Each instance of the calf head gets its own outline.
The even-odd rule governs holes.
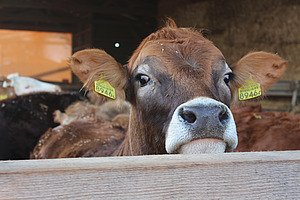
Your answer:
[[[197,31],[187,28],[177,28],[175,23],[171,22],[167,26],[150,35],[144,40],[133,54],[126,66],[122,66],[113,58],[102,50],[92,49],[80,51],[74,54],[71,59],[70,65],[75,74],[85,83],[85,87],[94,91],[94,82],[101,78],[107,81],[115,88],[117,99],[130,101],[131,105],[130,122],[127,137],[123,151],[127,155],[157,154],[164,153],[188,153],[221,152],[234,149],[237,145],[237,136],[235,124],[229,106],[233,103],[238,101],[238,89],[249,79],[260,84],[262,94],[275,82],[280,78],[286,67],[286,61],[273,54],[262,52],[255,52],[247,55],[229,68],[222,53],[208,40]]]

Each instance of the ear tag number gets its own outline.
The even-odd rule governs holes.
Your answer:
[[[255,82],[250,75],[250,78],[247,80],[246,81],[243,86],[238,89],[239,95],[239,100],[245,100],[255,98],[261,96],[261,89],[260,84]]]
[[[99,93],[100,94],[112,99],[116,99],[116,96],[114,87],[111,86],[108,81],[106,81],[101,77],[99,80],[94,82],[94,86],[95,86],[94,88],[95,92]]]

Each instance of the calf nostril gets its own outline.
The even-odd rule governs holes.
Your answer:
[[[221,110],[218,117],[219,117],[219,121],[223,124],[227,123],[226,122],[229,118],[229,116],[225,108]]]
[[[179,114],[183,119],[189,123],[194,123],[196,120],[197,119],[195,114],[191,111],[186,111],[182,109],[180,109]]]

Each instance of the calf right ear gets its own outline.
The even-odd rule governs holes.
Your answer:
[[[279,56],[275,54],[264,52],[253,52],[248,54],[242,58],[236,63],[231,66],[232,71],[235,75],[235,80],[232,86],[233,102],[238,100],[238,88],[242,87],[249,78],[253,80],[255,83],[259,83],[261,88],[261,95],[264,95],[267,90],[282,76],[286,69],[287,65],[287,61],[283,59]]]
[[[100,80],[110,84],[115,90],[115,95],[118,100],[125,100],[125,88],[128,83],[128,76],[127,69],[119,63],[111,56],[102,50],[96,49],[88,49],[76,52],[70,59],[70,66],[75,75],[85,84],[82,86],[88,90],[93,91],[97,94],[104,98],[109,98],[96,92],[95,87],[95,81]]]

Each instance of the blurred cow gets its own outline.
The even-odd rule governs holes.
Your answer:
[[[10,98],[0,101],[0,159],[28,159],[30,155],[42,134],[50,127],[56,127],[58,124],[53,121],[53,112],[58,109],[62,111],[66,109],[72,102],[84,99],[77,93],[61,92],[63,93],[37,93],[19,96],[14,98]]]
[[[245,152],[252,151],[270,151],[293,150],[300,150],[300,115],[291,113],[281,112],[268,111],[263,112],[260,105],[246,105],[232,108],[232,110],[235,120],[237,128],[239,143],[235,151],[241,151]]]
[[[61,125],[57,126],[58,127],[48,129],[46,133],[41,138],[31,154],[31,158],[53,158],[76,157],[105,156],[111,155],[122,142],[125,136],[125,134],[128,128],[129,120],[129,104],[126,102],[116,104],[115,102],[111,101],[107,102],[100,106],[92,104],[87,101],[78,101],[69,106],[64,113],[58,110],[53,114],[55,115],[54,120]]]
[[[2,85],[0,88],[0,95],[1,93],[3,97],[13,97],[16,95],[20,96],[21,95],[39,92],[59,92],[62,90],[59,86],[52,84],[44,82],[28,77],[22,77],[17,73],[13,73],[15,74],[11,74],[6,77],[2,76],[2,78],[0,78],[1,83],[2,81]]]

